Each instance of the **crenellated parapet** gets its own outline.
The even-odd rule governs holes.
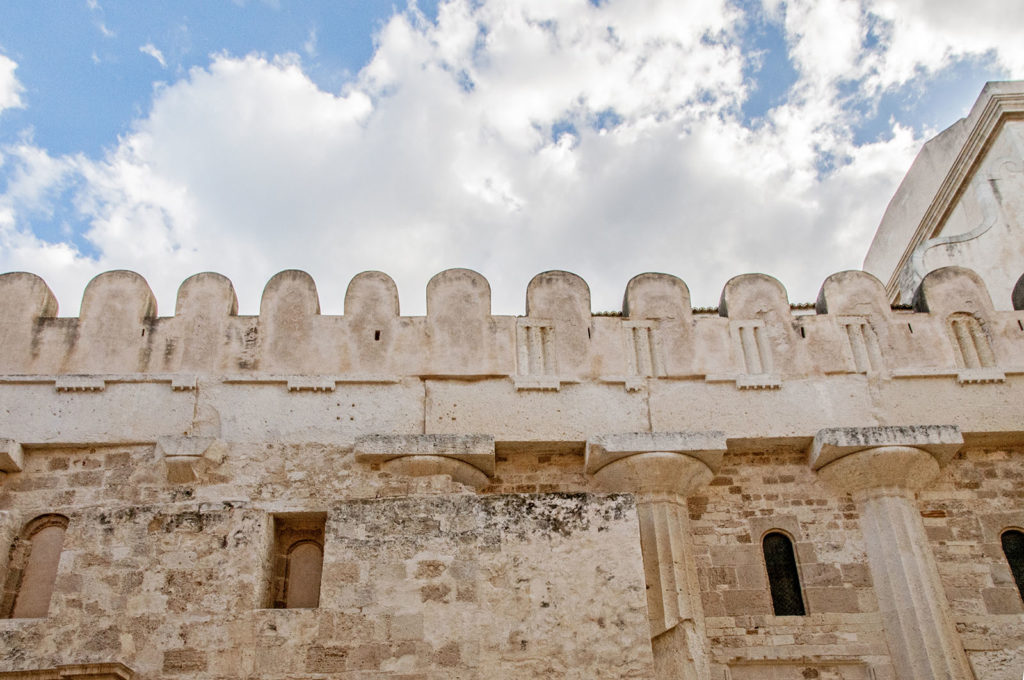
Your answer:
[[[996,311],[981,279],[969,270],[949,266],[926,276],[911,308],[890,308],[882,284],[868,273],[846,270],[824,280],[812,314],[793,307],[781,282],[762,274],[739,275],[725,284],[717,314],[693,311],[685,282],[669,274],[641,274],[627,283],[621,315],[592,315],[587,283],[569,272],[553,271],[536,275],[527,288],[525,317],[492,315],[489,282],[476,272],[459,268],[440,272],[427,284],[427,314],[422,317],[400,316],[396,284],[383,272],[363,272],[349,283],[342,316],[322,316],[315,283],[307,273],[290,270],[275,275],[264,288],[259,316],[239,316],[232,282],[213,272],[194,275],[181,284],[173,317],[158,317],[153,293],[141,275],[125,271],[102,273],[86,286],[79,318],[58,318],[56,301],[43,280],[28,273],[0,275],[0,372],[5,375],[62,376],[57,388],[72,390],[102,389],[103,376],[163,376],[179,388],[188,389],[191,376],[283,379],[292,391],[333,390],[338,382],[387,382],[409,377],[467,380],[507,376],[518,390],[560,390],[564,385],[592,381],[621,384],[630,392],[654,380],[694,380],[732,384],[739,389],[782,389],[787,381],[839,374],[859,374],[885,380],[916,376],[952,376],[964,383],[999,382],[1009,373],[1024,373],[1024,313]]]

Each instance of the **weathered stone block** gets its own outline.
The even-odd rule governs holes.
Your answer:
[[[809,462],[813,469],[817,470],[846,455],[866,449],[887,446],[901,446],[919,448],[932,454],[941,465],[949,461],[963,445],[963,438],[958,427],[954,425],[883,426],[856,428],[851,427],[822,429],[816,434],[809,453]]]
[[[24,461],[24,456],[20,442],[11,439],[0,439],[0,471],[7,472],[18,472],[23,469]]]
[[[725,433],[717,432],[646,432],[599,435],[587,441],[586,452],[586,471],[592,474],[609,464],[626,457],[646,453],[659,452],[685,454],[703,462],[713,471],[719,467],[726,448]]]

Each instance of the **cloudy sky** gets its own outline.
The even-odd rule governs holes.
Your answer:
[[[727,278],[753,270],[773,274],[785,284],[793,301],[811,301],[828,273],[860,266],[886,204],[923,141],[965,115],[986,80],[1024,78],[1024,2],[1000,0],[466,0],[181,1],[58,0],[4,3],[0,10],[0,271],[29,270],[46,278],[66,314],[76,314],[85,282],[104,269],[131,268],[148,278],[163,315],[172,314],[177,285],[191,273],[213,269],[233,279],[243,313],[255,313],[265,281],[282,268],[302,268],[315,276],[324,313],[341,313],[346,284],[359,270],[380,269],[397,279],[403,314],[423,313],[425,284],[435,272],[451,267],[472,267],[491,281],[495,313],[522,314],[527,281],[540,270],[565,269],[581,274],[591,286],[594,311],[619,309],[626,281],[641,271],[669,271],[688,282],[695,305],[714,305]]]

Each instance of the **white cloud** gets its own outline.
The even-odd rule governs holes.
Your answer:
[[[24,88],[15,76],[15,71],[17,67],[17,63],[0,53],[0,114],[4,109],[13,108],[19,108],[24,106],[21,97]]]
[[[152,57],[159,63],[162,68],[166,68],[167,65],[163,53],[151,43],[147,43],[139,47],[139,51],[142,53]]]
[[[318,36],[316,28],[314,27],[309,30],[306,39],[303,44],[303,51],[308,57],[312,58],[316,56],[317,52],[317,46]]]
[[[1024,25],[1024,3],[993,0],[979,0],[969,3],[941,0],[875,0],[868,3],[869,10],[886,20],[889,33],[888,46],[878,77],[881,84],[905,82],[914,78],[920,66],[935,72],[959,56],[993,54],[998,62],[1011,73],[1024,74],[1024,45],[1020,39],[1020,27]]]
[[[953,19],[930,18],[931,40],[920,47],[909,37],[916,4],[902,14],[883,2],[789,0],[764,7],[784,24],[798,78],[788,97],[755,130],[744,126],[738,109],[749,93],[739,35],[745,19],[727,0],[691,3],[663,0],[552,3],[541,0],[455,0],[441,4],[435,24],[414,11],[397,14],[381,28],[373,60],[342,93],[323,92],[308,78],[298,57],[214,56],[210,65],[156,91],[151,111],[103,159],[57,158],[23,149],[13,156],[25,178],[0,201],[1,266],[37,270],[56,289],[65,311],[75,310],[86,276],[106,268],[131,267],[149,278],[164,313],[171,313],[177,284],[192,272],[213,268],[233,278],[243,312],[254,313],[265,281],[287,266],[308,269],[317,281],[324,313],[339,313],[347,281],[361,269],[380,268],[397,278],[404,313],[422,313],[425,281],[444,267],[469,266],[489,277],[497,313],[521,313],[528,278],[547,268],[566,268],[583,275],[592,287],[595,309],[618,308],[627,279],[644,270],[669,271],[688,281],[696,304],[714,304],[726,279],[749,270],[778,275],[794,299],[812,300],[825,275],[858,265],[887,201],[921,141],[910,128],[893,126],[889,140],[857,146],[841,81],[857,80],[862,101],[909,78],[916,68],[941,69],[945,56],[975,53],[987,42],[958,36]],[[97,262],[33,237],[27,226],[56,187],[70,187],[100,256]],[[864,52],[872,12],[889,23],[885,43]],[[1016,69],[1016,46],[998,51],[999,62]],[[992,37],[1006,32],[987,23]]]

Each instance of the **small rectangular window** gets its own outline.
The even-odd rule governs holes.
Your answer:
[[[274,538],[268,604],[270,608],[315,608],[319,605],[326,518],[326,513],[292,513],[273,516]]]

